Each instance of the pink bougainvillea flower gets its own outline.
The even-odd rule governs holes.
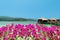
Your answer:
[[[38,30],[39,33],[41,29],[40,25],[36,24],[36,27]]]
[[[50,31],[48,27],[46,26],[44,27],[42,27],[42,31],[45,32],[46,32]]]
[[[28,32],[27,35],[30,36],[31,34],[31,32]]]
[[[41,40],[39,38],[35,38],[35,40]]]
[[[10,40],[6,37],[5,36],[3,40]]]
[[[32,33],[32,34],[34,38],[36,34],[36,30],[33,30]]]
[[[16,28],[13,30],[13,34],[17,35],[18,34],[18,30]]]
[[[15,38],[17,36],[14,34],[8,34],[10,38]]]
[[[60,30],[56,30],[56,34],[60,36]]]
[[[13,32],[13,31],[15,28],[14,24],[12,23],[9,27],[9,32]]]
[[[44,38],[43,36],[42,40],[46,40],[45,36]]]
[[[35,36],[36,38],[40,38],[41,34],[36,34]]]
[[[24,25],[20,24],[16,24],[16,26],[15,27],[19,29],[24,27]]]
[[[17,36],[18,34],[18,37],[21,37],[25,39],[28,37],[32,37],[32,39],[39,40],[46,40],[45,36],[46,38],[46,35],[49,39],[60,40],[60,36],[59,38],[60,34],[60,30],[58,29],[59,27],[52,25],[51,27],[45,26],[44,25],[44,24],[39,25],[38,22],[36,25],[32,24],[22,25],[23,24],[18,24],[14,25],[13,23],[10,25],[2,26],[0,29],[0,38],[3,37],[5,38],[2,40],[8,40],[9,37],[11,39],[9,40],[14,40]],[[41,30],[42,33],[40,33]],[[8,36],[8,37],[5,36],[9,35]]]
[[[8,27],[2,26],[2,28],[1,28],[3,32],[7,32],[7,28]]]
[[[0,37],[3,36],[3,32],[1,27],[0,30]]]
[[[57,35],[52,38],[55,40],[60,40],[59,35],[58,37]]]

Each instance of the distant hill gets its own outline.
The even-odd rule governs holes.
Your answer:
[[[36,19],[32,19],[24,18],[17,18],[5,16],[0,16],[0,21],[36,21]]]

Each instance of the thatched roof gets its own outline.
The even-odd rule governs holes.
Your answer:
[[[45,18],[40,18],[40,19],[44,20],[48,20]]]
[[[57,20],[55,18],[51,18],[50,20]]]

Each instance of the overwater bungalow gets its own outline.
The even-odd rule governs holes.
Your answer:
[[[54,24],[58,21],[54,18],[50,18],[52,19],[48,19],[48,23],[50,24]]]
[[[60,19],[58,19],[52,18],[47,20],[46,18],[40,18],[39,20],[38,18],[38,23],[41,24],[50,24],[60,26]]]
[[[47,23],[49,21],[45,18],[40,18],[39,20],[38,18],[38,23],[43,24]]]
[[[58,22],[60,22],[60,19],[57,19]]]

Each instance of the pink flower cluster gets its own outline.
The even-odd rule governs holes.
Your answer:
[[[0,40],[3,40],[1,39],[6,40],[18,40],[16,39],[20,37],[23,38],[25,39],[23,40],[31,40],[27,37],[31,37],[32,39],[33,40],[60,40],[60,27],[52,25],[51,27],[45,26],[43,25],[45,24],[39,24],[41,25],[37,24],[36,25],[32,24],[26,24],[28,25],[16,24],[17,25],[11,24],[12,25],[9,24],[5,26],[2,26],[0,29]],[[29,39],[27,39],[27,38],[28,38]]]

